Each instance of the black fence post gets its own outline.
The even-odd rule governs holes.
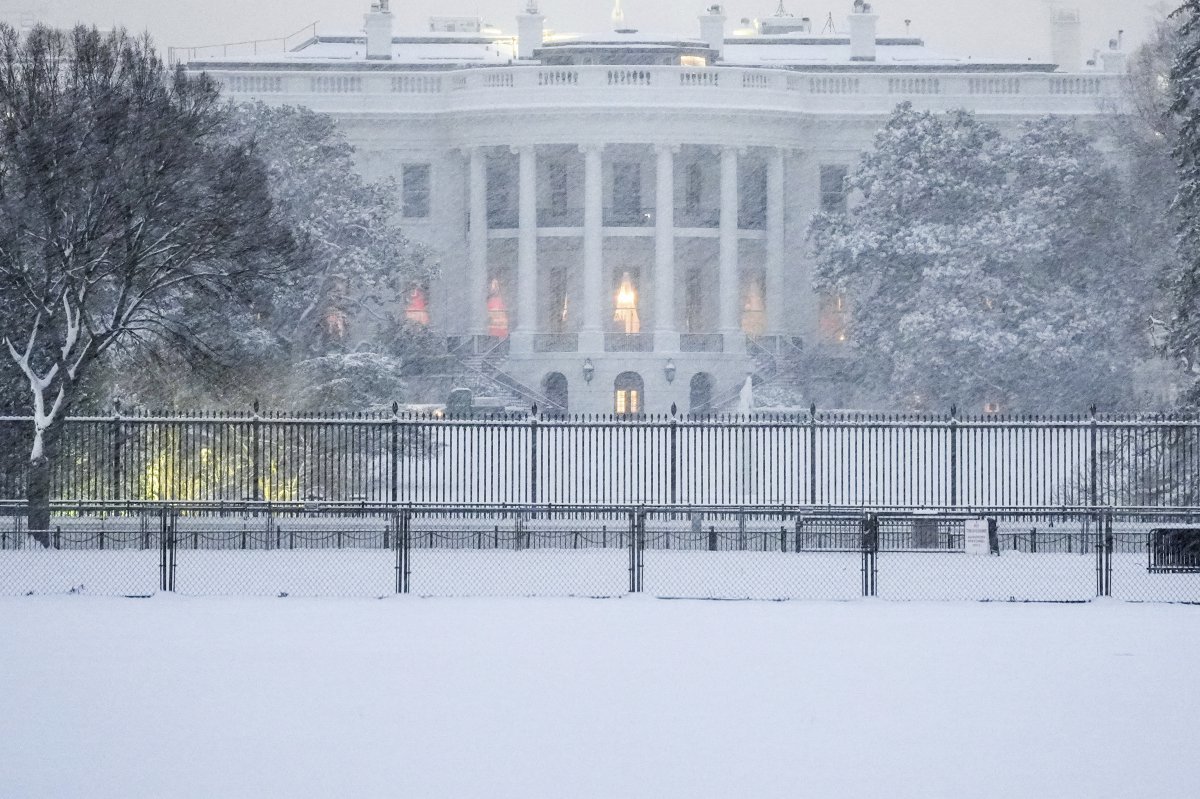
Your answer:
[[[253,414],[251,424],[252,441],[251,446],[251,478],[253,482],[252,497],[254,501],[261,501],[262,497],[261,444],[261,422],[259,412],[259,403],[257,399],[253,402]]]
[[[952,405],[949,423],[949,444],[950,454],[949,473],[950,506],[955,508],[958,504],[958,430],[957,407]]]
[[[646,544],[646,512],[643,507],[638,514],[638,522],[636,538],[636,552],[637,556],[636,573],[636,590],[639,594],[644,591],[644,555]]]
[[[410,590],[411,566],[411,522],[412,512],[411,508],[407,508],[395,515],[393,522],[396,526],[396,531],[394,536],[396,559],[396,594],[408,594]]]
[[[1112,512],[1110,511],[1104,515],[1104,546],[1103,544],[1105,566],[1104,575],[1104,596],[1112,597],[1112,591],[1113,556],[1114,546],[1113,523]]]
[[[537,405],[533,404],[529,427],[530,433],[529,498],[530,504],[537,504],[539,495],[538,486],[538,465],[539,451]]]
[[[628,551],[629,593],[638,593],[637,578],[637,569],[638,559],[636,543],[637,539],[636,531],[637,529],[637,515],[636,511],[630,511],[628,520],[629,536]]]
[[[672,402],[671,409],[670,436],[670,471],[669,502],[673,505],[677,503],[678,456],[677,434],[678,434],[677,406]]]
[[[818,504],[817,491],[817,475],[818,469],[816,404],[810,404],[809,416],[809,488],[807,504],[814,505]]]
[[[1089,454],[1089,503],[1094,509],[1098,504],[1098,431],[1097,408],[1094,404],[1090,407]]]
[[[159,537],[160,563],[159,562],[160,580],[159,590],[167,592],[168,579],[167,575],[168,571],[168,553],[167,512],[165,508],[160,510],[159,519],[160,524]]]
[[[862,553],[862,596],[867,597],[877,596],[877,557],[879,542],[879,520],[877,515],[867,514],[862,521],[861,549]]]
[[[112,422],[112,444],[110,480],[110,495],[114,501],[119,501],[121,497],[121,480],[122,466],[121,462],[124,433],[121,415],[121,405],[119,400],[114,400],[114,416]]]
[[[399,428],[398,403],[393,401],[392,410],[392,415],[389,426],[390,432],[390,497],[392,503],[397,503],[399,499]]]

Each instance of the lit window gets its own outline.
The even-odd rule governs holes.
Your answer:
[[[702,67],[707,66],[707,60],[701,56],[689,56],[685,55],[680,57],[680,65],[686,67]]]
[[[430,318],[428,310],[428,298],[425,290],[417,286],[412,292],[405,310],[405,318],[408,323],[424,326],[429,324]]]
[[[847,342],[847,318],[848,314],[846,301],[844,295],[823,296],[820,300],[818,324],[819,331],[823,340],[840,344]]]
[[[405,164],[402,169],[402,215],[406,218],[427,218],[430,214],[430,191],[431,185],[429,164]]]
[[[741,321],[742,331],[748,335],[759,336],[765,334],[765,305],[762,287],[762,281],[757,277],[752,277],[747,283]]]
[[[637,309],[637,293],[629,272],[625,272],[616,293],[614,319],[618,331],[627,334],[635,334],[640,332],[640,321]]]
[[[623,416],[639,415],[642,411],[644,386],[641,376],[634,372],[624,372],[617,376],[614,382],[615,398],[615,414]]]
[[[506,307],[498,280],[493,279],[490,284],[487,302],[488,330],[488,336],[507,339],[508,333],[508,315]]]
[[[848,168],[844,166],[821,166],[820,171],[820,207],[822,211],[830,213],[845,213],[847,209],[847,190]]]

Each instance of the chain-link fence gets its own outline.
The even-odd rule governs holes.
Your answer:
[[[581,506],[247,506],[80,506],[58,508],[45,548],[26,530],[23,505],[0,506],[0,595],[84,594],[142,596],[165,590],[190,595],[322,596],[570,596],[607,597],[641,592],[662,597],[730,599],[848,599],[872,595],[887,599],[1081,602],[1108,596],[1130,601],[1200,603],[1200,511],[1064,509],[986,512],[788,508]],[[989,528],[985,547],[968,546],[968,526]]]

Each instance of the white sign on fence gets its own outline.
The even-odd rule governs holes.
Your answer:
[[[965,552],[969,554],[986,555],[990,554],[989,537],[989,525],[987,519],[968,519],[965,523]]]

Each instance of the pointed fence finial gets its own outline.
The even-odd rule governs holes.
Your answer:
[[[678,413],[677,405],[673,402],[670,408],[670,412],[672,417],[676,417]]]

